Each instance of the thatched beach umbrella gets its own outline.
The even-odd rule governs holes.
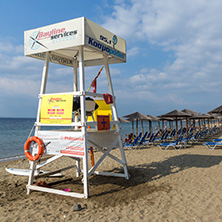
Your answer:
[[[222,114],[222,105],[208,112],[208,114]]]
[[[133,122],[136,121],[136,136],[138,136],[138,121],[141,120],[142,130],[143,135],[144,133],[143,124],[143,120],[147,120],[146,121],[150,120],[150,118],[139,112],[135,112],[124,116],[123,117],[128,119],[128,120],[132,122],[132,132],[134,135],[134,129]]]
[[[199,115],[194,115],[188,119],[193,119],[194,127],[195,129],[195,120],[198,120],[198,122],[200,130],[201,130],[201,125],[200,121],[203,120],[204,122],[204,127],[206,127],[205,120],[205,119],[209,119],[208,120],[212,118],[212,116],[205,114],[197,114]],[[209,126],[209,120],[208,122],[208,128]]]
[[[222,115],[222,105],[220,106],[219,106],[216,108],[208,112],[208,114],[218,114]],[[212,120],[211,123],[212,125]]]
[[[170,117],[174,119],[176,123],[176,139],[177,137],[177,133],[178,127],[177,122],[178,118],[187,117],[191,117],[191,115],[187,113],[182,112],[177,110],[174,110],[170,112],[160,116],[163,117]]]
[[[191,110],[187,109],[184,109],[180,111],[191,115],[192,116],[196,116],[200,114],[201,113]],[[186,116],[186,122],[187,134],[188,136],[188,119]],[[195,119],[193,119],[193,122],[195,128]],[[189,119],[190,121],[190,118]]]
[[[215,119],[219,122],[217,123],[221,123],[222,121],[222,114],[211,114],[213,115],[207,114],[209,115],[211,120],[214,119]],[[209,120],[208,119],[208,121],[209,121]]]
[[[164,121],[168,121],[169,123],[169,125],[171,125],[170,122],[174,121],[174,119],[169,117],[165,117],[159,116],[158,115],[159,121],[162,121],[162,130],[164,130]],[[159,127],[160,129],[160,125],[159,123]],[[171,126],[170,127],[171,129]]]
[[[210,115],[206,114],[201,114],[202,118],[204,122],[204,127],[206,127],[206,123],[205,120],[207,119],[208,120],[212,118]]]
[[[203,118],[201,114],[197,115],[194,115],[188,119],[193,119],[194,121],[194,127],[195,125],[195,120],[198,120],[199,128],[201,128],[200,123],[200,119],[202,119]]]
[[[180,111],[186,113],[187,113],[191,115],[199,115],[201,113],[187,109],[183,109],[183,110]]]
[[[126,119],[125,119],[118,117],[120,118],[118,118],[120,123],[129,123],[130,121]]]
[[[159,122],[159,118],[151,115],[149,114],[146,116],[151,119],[147,121],[149,121],[149,132],[152,133],[152,122]]]

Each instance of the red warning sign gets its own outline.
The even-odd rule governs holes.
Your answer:
[[[110,130],[110,121],[109,116],[103,115],[97,115],[97,124],[98,130]]]

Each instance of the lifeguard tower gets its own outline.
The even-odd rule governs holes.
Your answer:
[[[41,164],[36,161],[30,161],[30,173],[27,188],[28,195],[31,190],[35,190],[80,198],[89,198],[89,177],[93,174],[122,177],[129,179],[125,155],[120,134],[120,129],[114,93],[110,73],[109,64],[120,63],[126,62],[126,44],[124,40],[91,21],[83,17],[31,30],[25,31],[25,55],[38,59],[44,60],[44,65],[43,69],[36,122],[35,123],[35,136],[41,139],[44,144],[44,154],[52,156]],[[61,190],[33,185],[34,176],[34,172],[49,163],[63,156],[67,156],[74,159],[77,177],[83,176],[83,193],[72,192],[68,192]],[[60,93],[46,93],[46,86],[48,74],[48,68],[50,62],[72,67],[74,76],[73,91]],[[109,92],[100,93],[90,92],[85,89],[85,67],[104,64]],[[108,157],[121,164],[123,168],[123,173],[99,172],[95,169],[104,161]],[[90,168],[88,164],[88,152],[92,151],[92,147],[102,152],[102,156]],[[119,148],[121,157],[117,157],[110,153],[115,148]],[[73,107],[77,98],[79,98],[80,104],[79,109],[73,111]],[[35,144],[32,150],[33,158],[39,151],[39,147]],[[73,166],[63,168],[46,174],[48,175],[66,170]],[[93,111],[93,102],[98,103],[99,107],[97,110]],[[86,101],[87,97],[91,97],[94,101]],[[80,169],[80,161],[83,161],[83,169]],[[51,126],[47,130],[43,129],[47,126]],[[106,98],[108,95],[108,103]],[[62,129],[58,129],[61,125]]]

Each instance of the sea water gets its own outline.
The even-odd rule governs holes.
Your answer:
[[[0,118],[0,160],[4,158],[24,156],[24,143],[25,143],[34,124],[35,120],[34,118]]]
[[[35,122],[35,118],[0,118],[0,162],[2,161],[24,157],[24,144],[26,141],[28,137],[33,135],[33,131],[32,130]],[[132,132],[132,124],[130,123],[122,123],[120,124],[121,130],[121,134],[122,138],[125,138],[127,134]],[[143,122],[144,128],[144,132],[149,130],[148,127],[148,122]],[[139,121],[138,132],[142,132],[141,124]],[[153,130],[154,128],[156,126],[153,126]],[[135,129],[135,125],[134,123],[134,127]],[[135,134],[135,130],[134,128],[134,132]]]

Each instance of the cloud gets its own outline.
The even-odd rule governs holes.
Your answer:
[[[178,105],[187,104],[194,99],[205,102],[202,97],[209,98],[212,96],[212,92],[221,93],[222,91],[220,86],[222,82],[222,31],[220,23],[222,19],[222,1],[216,0],[210,2],[206,0],[198,1],[168,0],[170,1],[160,0],[156,1],[148,0],[131,0],[129,1],[117,1],[113,8],[112,16],[107,17],[104,23],[106,27],[118,35],[126,39],[129,48],[134,45],[128,52],[129,56],[142,51],[140,45],[148,50],[153,46],[157,46],[161,48],[163,52],[173,54],[172,58],[167,57],[164,63],[160,66],[151,70],[137,60],[137,64],[141,71],[132,73],[130,77],[131,88],[146,100],[146,96],[152,93],[154,100],[161,100],[160,97],[165,98],[168,102],[172,101]],[[127,85],[123,86],[125,91],[124,96],[131,91],[127,89]],[[136,99],[136,95],[130,93],[130,95]],[[192,93],[196,93],[193,97],[192,98]],[[193,104],[198,102],[192,101]]]
[[[130,48],[127,52],[127,56],[131,57],[134,56],[138,55],[141,49],[138,47],[132,47],[134,48]]]
[[[31,80],[18,79],[10,78],[11,79],[4,78],[0,78],[0,90],[1,94],[7,94],[9,95],[13,94],[17,96],[22,95],[28,95],[32,97],[36,97],[37,94],[38,96],[39,90],[40,82],[36,82]]]
[[[27,57],[24,56],[19,49],[22,47],[18,46],[14,46],[13,44],[4,44],[4,42],[0,42],[1,53],[0,56],[0,91],[1,95],[8,96],[14,95],[20,98],[24,96],[31,98],[36,98],[40,91],[42,72],[44,62],[43,61]],[[57,66],[53,64],[50,64],[49,76],[49,80],[47,84],[47,92],[66,92],[72,90],[72,83],[68,80],[73,77],[73,69],[62,66]],[[8,55],[9,51],[12,55]],[[69,72],[70,76],[67,78]]]
[[[0,42],[0,51],[6,53],[21,53],[25,50],[24,49],[23,45],[13,46],[14,45],[8,42]]]
[[[103,0],[104,6],[97,6],[100,10],[107,9],[101,25],[126,40],[127,44],[127,63],[123,65],[119,64],[111,66],[111,73],[115,94],[118,98],[118,102],[123,110],[133,104],[139,108],[159,111],[171,107],[174,109],[183,106],[193,106],[206,107],[206,104],[217,104],[222,92],[222,31],[221,27],[222,13],[222,1],[218,0],[209,1],[205,0],[190,1],[188,0],[160,0],[156,1],[150,0],[119,0],[111,1]],[[0,40],[0,93],[23,95],[30,97],[36,96],[39,92],[43,65],[43,61],[37,60],[23,56],[23,45],[14,45],[10,42]],[[72,90],[72,84],[73,72],[72,68],[50,64],[47,88],[49,92]],[[90,67],[85,70],[86,89],[98,73],[100,67]],[[98,90],[101,92],[107,92],[107,82],[104,70],[98,80]],[[196,107],[182,107],[198,110]]]
[[[24,47],[19,45],[17,46],[10,43],[4,42],[0,42],[0,52],[1,50],[0,59],[0,89],[1,95],[8,96],[23,96],[36,97],[39,92],[40,83],[41,75],[39,77],[37,74],[39,70],[38,64],[39,65],[38,61],[34,61],[28,57],[24,57],[23,53]]]

